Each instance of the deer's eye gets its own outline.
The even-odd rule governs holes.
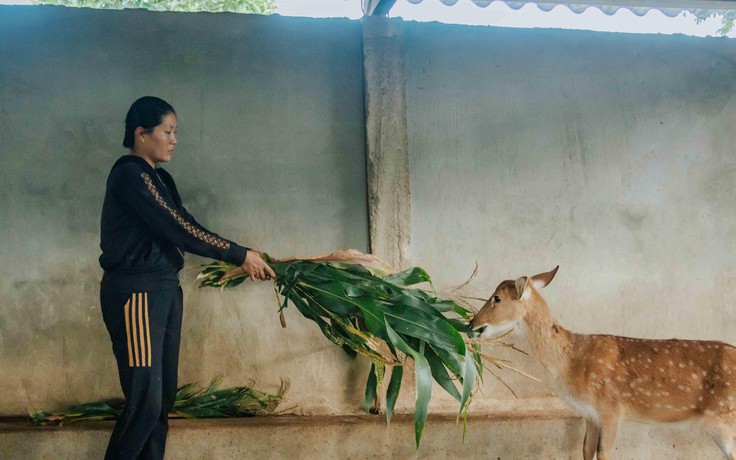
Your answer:
[[[492,299],[494,304],[500,303],[501,300],[499,296],[493,296]]]

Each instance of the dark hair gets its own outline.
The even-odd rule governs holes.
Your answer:
[[[131,106],[127,114],[125,121],[125,133],[123,142],[123,146],[130,149],[134,147],[134,139],[135,131],[138,127],[142,127],[145,131],[149,131],[162,123],[164,116],[171,114],[175,114],[173,107],[165,101],[157,97],[149,96],[145,96],[136,100]]]

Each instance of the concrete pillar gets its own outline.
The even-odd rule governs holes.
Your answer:
[[[403,20],[372,16],[363,18],[363,39],[367,152],[367,172],[370,240],[372,253],[388,262],[397,269],[404,269],[411,266],[410,244],[410,194],[407,119],[406,114],[404,56],[403,51]]]

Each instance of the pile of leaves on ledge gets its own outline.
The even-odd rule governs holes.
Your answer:
[[[206,388],[201,388],[195,383],[189,383],[178,389],[174,408],[169,414],[169,418],[222,418],[249,417],[268,414],[273,412],[282,400],[289,387],[288,381],[283,381],[277,394],[269,394],[250,387],[235,387],[219,389],[223,376],[221,375],[212,380]],[[71,422],[117,419],[124,409],[124,400],[112,402],[98,402],[83,404],[60,413],[48,413],[41,411],[30,414],[31,422],[37,425],[48,425],[59,426]]]
[[[386,394],[386,416],[389,423],[401,386],[405,359],[413,360],[416,374],[415,439],[418,448],[427,417],[433,379],[459,402],[459,416],[465,418],[474,388],[483,368],[479,344],[472,340],[476,335],[467,325],[473,311],[453,301],[437,298],[432,290],[424,290],[411,287],[426,282],[432,289],[431,280],[426,271],[418,267],[394,274],[387,274],[386,266],[374,257],[354,250],[347,250],[317,258],[276,260],[264,257],[276,274],[275,286],[283,298],[279,313],[291,302],[305,318],[315,322],[326,337],[352,355],[361,354],[371,359],[372,365],[367,381],[364,406],[367,412],[377,400],[377,393],[388,366],[392,370]],[[230,288],[238,285],[248,278],[241,269],[225,262],[214,262],[203,267],[197,279],[200,286]]]

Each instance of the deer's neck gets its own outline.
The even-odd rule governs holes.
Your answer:
[[[535,294],[531,301],[532,307],[524,319],[525,332],[526,338],[533,352],[544,366],[554,374],[559,375],[564,375],[572,352],[574,334],[560,326],[552,316],[544,300],[539,296]]]

